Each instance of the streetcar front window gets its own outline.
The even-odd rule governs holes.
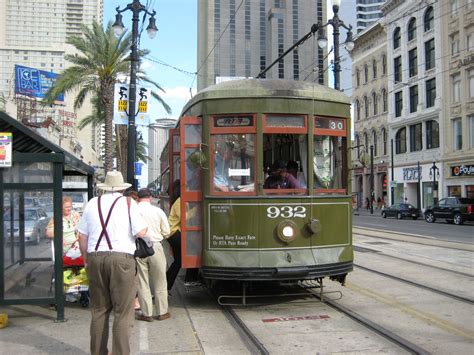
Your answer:
[[[313,155],[314,183],[315,189],[342,189],[346,187],[343,184],[343,162],[342,158],[343,146],[343,137],[331,136],[315,136],[313,144]]]
[[[213,173],[213,190],[216,192],[251,192],[255,191],[255,134],[219,134],[213,135],[212,149],[213,153],[212,169]]]

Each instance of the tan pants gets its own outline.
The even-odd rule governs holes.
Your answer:
[[[154,255],[146,258],[137,259],[138,267],[138,298],[143,315],[148,316],[157,316],[162,315],[168,312],[168,299],[166,273],[166,258],[161,243],[154,243],[153,247],[155,251]],[[153,308],[152,294],[154,297],[155,304]]]
[[[92,317],[90,331],[91,338],[90,347],[92,355],[105,355],[109,353],[107,347],[109,332],[109,322],[110,312],[114,311],[112,351],[113,355],[130,355],[130,347],[129,340],[134,320],[134,300],[137,288],[136,279],[136,262],[132,255],[124,253],[97,252],[87,254],[87,272],[89,280],[89,287]]]

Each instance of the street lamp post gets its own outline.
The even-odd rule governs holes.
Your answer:
[[[394,203],[394,163],[394,143],[392,138],[391,141],[391,200],[390,202],[392,206]]]
[[[374,189],[374,164],[373,160],[374,156],[374,146],[370,145],[370,193],[370,213],[372,214],[374,213],[373,202],[375,198]]]
[[[334,73],[334,87],[336,90],[340,90],[340,70],[341,72],[339,49],[339,37],[340,33],[339,28],[342,27],[347,30],[347,37],[345,43],[346,49],[351,52],[354,46],[352,31],[352,25],[347,26],[338,16],[339,9],[341,0],[332,0],[333,18],[328,20],[326,24],[321,27],[323,28],[329,25],[333,26],[333,39],[334,61],[333,71]],[[324,33],[321,29],[318,40],[318,44],[322,49],[327,44],[327,40],[324,41]]]
[[[440,177],[439,170],[434,161],[433,164],[430,170],[429,176],[433,179],[433,200],[434,204],[436,204],[438,199],[438,188],[436,179]]]
[[[115,23],[113,24],[113,28],[116,35],[120,35],[123,33],[124,27],[121,13],[130,10],[132,13],[132,31],[131,54],[130,84],[129,93],[128,128],[127,174],[127,182],[132,184],[136,189],[135,172],[136,146],[136,131],[135,118],[136,114],[135,110],[136,106],[136,86],[138,66],[139,62],[138,55],[138,46],[137,46],[139,35],[138,24],[139,26],[139,13],[144,12],[150,16],[149,24],[146,30],[151,39],[156,36],[157,30],[155,17],[156,11],[149,12],[144,5],[141,4],[139,0],[133,0],[133,2],[127,5],[124,9],[120,10],[120,6],[116,8],[117,13]]]

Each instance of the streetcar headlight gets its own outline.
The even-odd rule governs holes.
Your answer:
[[[295,223],[293,221],[289,220],[284,220],[279,223],[277,227],[277,234],[280,240],[281,240],[286,243],[288,243],[292,241],[296,238],[296,233],[297,227]]]

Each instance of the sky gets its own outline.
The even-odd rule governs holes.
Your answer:
[[[150,54],[140,67],[145,70],[148,76],[160,84],[166,93],[159,93],[172,108],[172,114],[167,114],[165,110],[160,107],[158,101],[152,101],[150,109],[152,113],[152,120],[159,118],[178,118],[183,106],[190,98],[190,87],[196,89],[196,82],[193,75],[185,73],[167,66],[167,64],[193,74],[196,70],[197,36],[197,1],[193,0],[140,0],[143,5],[149,4],[149,9],[157,11],[155,17],[158,30],[155,39],[149,39],[145,29],[140,38],[140,48],[150,50]],[[104,0],[104,25],[115,20],[116,7],[124,8],[133,0]],[[132,14],[130,10],[122,13],[124,26],[130,31],[132,24]],[[148,18],[144,22],[144,28],[148,26]],[[143,22],[141,13],[140,26]]]

